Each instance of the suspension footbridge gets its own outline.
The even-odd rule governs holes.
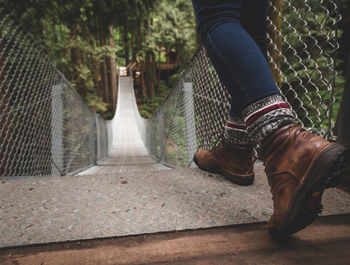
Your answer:
[[[273,210],[268,186],[261,162],[255,164],[256,179],[254,185],[247,187],[241,187],[230,182],[218,175],[207,173],[196,168],[171,168],[161,164],[149,155],[138,127],[140,117],[137,109],[131,76],[119,76],[118,106],[114,119],[107,123],[108,141],[108,157],[102,160],[98,164],[71,176],[29,177],[5,178],[0,186],[1,209],[0,214],[0,247],[69,241],[80,239],[88,239],[204,228],[267,221]],[[350,196],[341,191],[333,189],[324,196],[325,215],[350,212]]]
[[[234,184],[217,175],[204,172],[193,166],[192,157],[197,148],[212,148],[213,135],[223,127],[229,108],[229,96],[218,79],[203,49],[199,49],[182,74],[177,85],[166,100],[149,120],[141,119],[137,108],[133,84],[133,74],[119,74],[117,111],[112,121],[105,121],[87,105],[45,55],[0,3],[1,24],[0,47],[0,179],[0,247],[5,247],[142,234],[214,227],[267,221],[273,210],[268,186],[261,162],[255,164],[256,179],[253,186],[243,187]],[[333,95],[331,84],[333,69],[321,76],[311,76],[305,81],[299,69],[295,69],[281,52],[280,71],[283,93],[296,112],[299,123],[323,136],[332,138],[332,99],[320,96],[313,98],[313,93]],[[350,213],[350,196],[341,190],[333,189],[327,191],[324,197],[324,215]],[[289,50],[299,61],[304,57],[296,48],[290,45]],[[321,52],[318,59],[331,60],[329,54]],[[313,47],[319,48],[332,41],[327,38],[325,44],[317,42]],[[295,74],[289,80],[284,73],[283,69]],[[318,114],[311,120],[311,112]]]

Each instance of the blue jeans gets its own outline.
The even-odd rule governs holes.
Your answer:
[[[267,96],[279,93],[266,59],[267,50],[266,33],[267,0],[192,0],[197,20],[198,32],[205,47],[208,55],[221,81],[228,90],[232,98],[230,115],[240,117],[242,111],[245,107],[258,100]]]

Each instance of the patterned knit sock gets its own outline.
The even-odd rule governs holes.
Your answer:
[[[295,118],[293,113],[288,103],[284,101],[281,95],[275,94],[261,99],[245,108],[242,113],[243,118],[247,127],[247,130],[250,134],[253,139],[257,144],[261,143],[263,139],[271,133],[283,126],[294,122]]]
[[[225,125],[224,138],[225,142],[231,145],[246,147],[251,147],[253,146],[253,142],[249,134],[246,129],[246,126],[243,119],[239,117],[234,117],[230,116]]]

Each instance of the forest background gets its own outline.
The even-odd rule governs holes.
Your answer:
[[[196,37],[195,20],[192,8],[192,2],[187,0],[8,0],[7,5],[33,37],[39,45],[72,85],[87,102],[93,108],[106,119],[112,118],[116,103],[117,79],[117,67],[131,65],[137,70],[139,82],[136,87],[137,99],[142,117],[148,117],[167,96],[177,79],[179,73],[192,56],[196,48]]]
[[[192,1],[188,0],[6,0],[7,4],[21,22],[57,67],[66,77],[87,103],[106,119],[112,118],[116,104],[117,78],[117,67],[130,65],[138,73],[137,82],[135,86],[137,99],[141,115],[147,119],[164,100],[177,80],[181,71],[193,55],[199,43],[196,37],[195,20],[192,8]],[[343,5],[341,10],[343,18],[339,26],[339,34],[341,47],[338,51],[338,61],[337,65],[339,74],[336,81],[337,91],[336,95],[340,98],[345,79],[345,71],[350,43],[350,4],[345,0],[338,0]],[[282,9],[283,0],[271,0],[276,9]],[[319,0],[307,0],[312,4],[318,5]],[[311,25],[317,21],[307,21]],[[297,5],[298,0],[293,0]]]

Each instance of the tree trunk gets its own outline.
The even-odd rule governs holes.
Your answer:
[[[343,58],[347,57],[347,64],[345,72],[346,81],[342,97],[341,105],[338,114],[337,119],[334,130],[335,135],[337,135],[337,142],[341,144],[347,148],[350,148],[350,92],[350,4],[346,4],[344,5],[342,10],[342,14],[343,19],[341,24],[341,28],[343,31],[341,46],[344,48],[344,55],[341,57]],[[350,193],[350,177],[345,177],[339,180],[338,187],[339,187]]]
[[[103,99],[104,97],[104,92],[102,84],[101,70],[100,68],[101,66],[99,62],[100,61],[94,60],[93,65],[93,71],[95,86],[97,96]]]
[[[275,45],[269,45],[268,50],[272,60],[269,64],[275,81],[278,87],[281,88],[282,80],[280,72],[281,66],[280,54],[282,51],[282,41],[281,34],[282,26],[283,4],[282,0],[271,0],[271,6],[268,11],[268,15],[273,25],[268,25],[267,29],[270,37]]]
[[[136,43],[135,45],[136,40],[135,35],[135,31],[133,31],[131,35],[131,44],[132,58],[132,62],[136,62],[136,47],[135,49]]]
[[[346,80],[345,85],[343,92],[341,104],[338,114],[337,119],[334,130],[335,135],[337,135],[337,142],[342,144],[348,148],[350,148],[350,95],[350,4],[345,4],[342,9],[342,14],[343,19],[341,25],[341,29],[343,30],[343,34],[341,39],[342,57],[347,64],[344,68],[345,72],[345,76]]]
[[[142,34],[141,29],[141,25],[140,25],[137,30],[137,39],[136,41],[137,45],[137,49],[138,51],[142,50],[142,40],[141,38]]]
[[[348,148],[350,148],[350,122],[349,124],[350,118],[350,47],[348,50],[347,66],[345,87],[343,93],[341,105],[339,112],[337,121],[336,126],[337,141]]]
[[[105,57],[103,60],[101,69],[102,69],[103,78],[104,94],[104,101],[107,102],[113,109],[112,102],[112,97],[111,97],[109,81],[108,76],[108,69],[107,64],[108,58]]]
[[[79,67],[82,63],[82,54],[80,49],[76,47],[72,47],[70,50],[71,56],[72,61],[73,71],[71,74],[71,78],[68,80],[74,80],[76,87],[77,90],[82,97],[86,97],[86,88],[83,80],[80,78],[79,73],[76,69],[76,67]],[[77,24],[72,27],[70,42],[74,41],[77,37],[78,32],[77,28]]]
[[[108,76],[108,71],[107,62],[109,61],[107,57],[108,56],[103,56],[101,63],[100,69],[102,78],[102,84],[104,93],[103,94],[103,98],[105,102],[109,104],[108,108],[111,110],[113,108],[111,100],[110,91],[109,81]],[[101,46],[105,46],[106,44],[105,36],[101,35]]]
[[[160,67],[157,67],[157,63],[155,63],[156,78],[157,84],[157,91],[159,94],[160,87],[161,71]]]
[[[127,66],[130,62],[130,58],[129,60],[130,53],[129,49],[130,49],[129,45],[128,32],[126,26],[124,26],[123,29],[123,36],[125,56],[125,63]]]
[[[113,54],[110,58],[110,79],[111,91],[112,101],[111,99],[112,104],[112,108],[114,111],[116,107],[117,97],[117,81],[116,62],[115,53],[113,52]],[[112,24],[109,28],[110,35],[109,40],[110,47],[114,50],[115,48],[115,44],[113,36],[114,36],[114,28]]]
[[[159,86],[158,79],[157,71],[156,58],[154,52],[152,52],[151,55],[151,60],[152,74],[151,78],[152,78],[154,85],[155,94],[158,94],[159,90]]]
[[[141,85],[142,93],[142,97],[145,98],[147,97],[147,89],[145,81],[145,71],[141,71]]]
[[[147,93],[150,98],[153,98],[155,93],[155,80],[154,76],[155,76],[153,62],[154,55],[153,52],[149,51],[145,53],[147,54],[146,55],[145,76],[146,85],[148,93]],[[153,57],[152,55],[153,53]]]

